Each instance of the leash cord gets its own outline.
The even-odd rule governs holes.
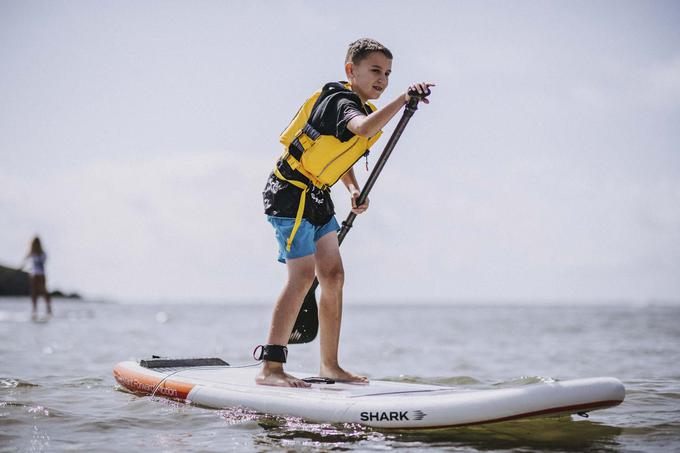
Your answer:
[[[164,376],[162,380],[157,383],[154,387],[150,397],[153,398],[158,390],[164,384],[166,380],[173,376],[185,371],[194,370],[211,370],[217,368],[230,368],[228,369],[245,368],[259,366],[261,362],[251,364],[247,365],[241,365],[235,366],[227,365],[213,366],[195,367],[183,368],[173,372]]]

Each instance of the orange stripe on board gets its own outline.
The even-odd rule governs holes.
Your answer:
[[[151,395],[152,393],[172,398],[185,400],[195,385],[171,380],[165,380],[156,390],[156,386],[161,382],[163,378],[153,377],[133,371],[121,365],[116,365],[113,371],[114,376],[117,382],[126,388],[136,393]]]

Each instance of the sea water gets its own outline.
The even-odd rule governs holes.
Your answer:
[[[0,299],[0,451],[169,451],[382,451],[390,449],[413,451],[437,450],[456,451],[680,451],[680,306],[651,304],[511,305],[472,304],[430,305],[423,303],[392,305],[346,304],[341,341],[341,365],[375,379],[429,383],[480,389],[525,385],[546,380],[612,375],[623,381],[627,390],[625,403],[617,407],[591,413],[588,419],[576,416],[508,422],[464,428],[422,431],[388,431],[347,424],[319,424],[296,418],[274,417],[240,408],[213,410],[161,398],[139,397],[121,390],[112,377],[112,367],[120,361],[157,355],[177,357],[218,356],[237,366],[252,363],[252,348],[265,340],[272,306],[268,304],[209,304],[192,301],[169,304],[126,304],[55,300],[55,316],[45,322],[31,322],[28,299]],[[318,372],[318,342],[290,347],[288,370]]]

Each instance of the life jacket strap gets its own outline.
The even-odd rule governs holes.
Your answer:
[[[322,134],[312,126],[308,123],[306,123],[303,128],[299,131],[291,143],[294,147],[299,153],[299,155],[295,155],[296,159],[300,160],[303,153],[312,147],[315,142]]]
[[[286,250],[290,251],[293,240],[300,226],[304,212],[305,205],[306,199],[306,195],[309,190],[308,186],[302,182],[285,178],[280,172],[278,168],[274,168],[274,173],[278,179],[285,181],[301,189],[302,190],[298,207],[293,228],[289,237],[286,244]]]
[[[313,185],[322,190],[326,190],[330,187],[327,184],[323,183],[310,173],[302,166],[301,162],[288,152],[284,154],[283,159],[290,165],[291,169],[296,170],[308,179]]]
[[[317,140],[321,135],[322,134],[308,123],[306,123],[304,127],[302,129],[302,133],[306,134],[307,136],[313,140]]]
[[[326,190],[329,186],[319,180],[312,174],[307,171],[301,163],[302,154],[311,147],[314,143],[322,134],[307,122],[290,144],[297,153],[291,153],[289,148],[284,154],[283,158],[293,170],[296,170],[305,176],[313,185],[322,190]]]

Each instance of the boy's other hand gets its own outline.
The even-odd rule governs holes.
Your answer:
[[[361,193],[357,190],[353,190],[351,193],[352,210],[351,211],[355,214],[360,214],[364,212],[368,209],[369,204],[369,200],[367,197],[363,205],[357,206],[356,204],[357,200]]]
[[[427,82],[421,82],[419,83],[415,83],[411,84],[404,95],[405,103],[407,103],[410,101],[410,97],[408,94],[409,91],[415,91],[421,94],[427,93],[430,87],[437,86],[433,83]],[[426,97],[424,97],[419,99],[426,104],[429,104],[429,99]]]

